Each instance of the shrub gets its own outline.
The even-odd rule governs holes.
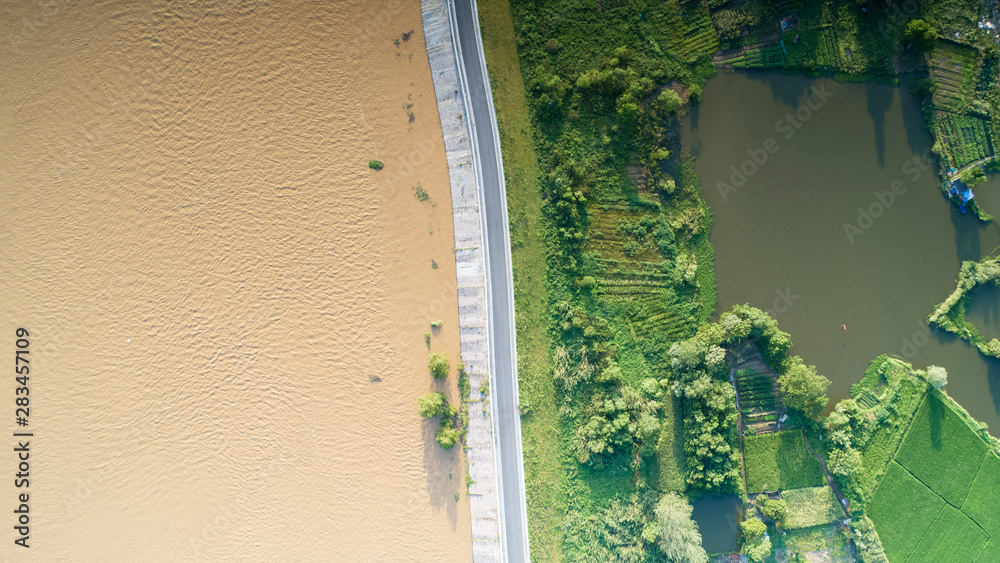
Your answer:
[[[378,171],[382,169],[383,169],[383,162],[380,160],[370,160],[368,166],[369,164],[369,168]]]
[[[761,509],[761,513],[767,518],[775,522],[783,520],[787,512],[787,506],[784,500],[774,500],[770,499],[765,501],[763,506]]]
[[[934,48],[937,40],[937,30],[927,22],[921,19],[916,19],[909,22],[905,29],[904,34],[907,40],[911,41],[918,49],[925,51],[929,51]]]
[[[436,379],[441,379],[447,377],[450,367],[450,362],[446,354],[440,353],[434,353],[429,356],[428,365],[432,376]]]
[[[692,513],[692,506],[682,497],[672,492],[663,496],[655,507],[656,523],[660,548],[670,561],[689,563],[705,563],[709,560],[702,546],[702,539],[697,525],[691,517]]]
[[[437,417],[445,414],[448,410],[449,405],[444,394],[440,392],[430,392],[418,398],[419,406],[418,411],[421,416],[427,418]]]
[[[419,201],[424,202],[430,198],[429,194],[423,189],[421,184],[418,182],[416,186],[413,187],[413,189],[415,196]],[[381,164],[380,166],[379,170],[381,168]]]
[[[438,444],[447,449],[451,449],[458,441],[460,437],[459,430],[455,428],[454,423],[451,419],[447,419],[435,432],[435,438]]]

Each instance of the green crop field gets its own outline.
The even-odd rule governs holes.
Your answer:
[[[918,543],[906,563],[936,563],[944,561],[973,561],[990,538],[973,520],[951,505],[945,505],[936,519]]]
[[[945,505],[944,500],[915,478],[900,465],[892,462],[866,511],[875,524],[887,556],[893,562],[904,562]]]
[[[967,495],[981,463],[988,450],[987,444],[969,428],[966,422],[934,393],[928,393],[920,407],[904,439],[896,458],[902,466],[950,503],[956,506],[961,506]]]
[[[996,508],[1000,495],[1000,459],[949,402],[948,398],[932,391],[925,395],[895,458],[889,466],[866,509],[877,529],[889,561],[923,562],[928,561],[1000,561],[1000,511]]]
[[[775,433],[746,437],[744,444],[744,455],[746,474],[746,486],[748,492],[770,491],[819,486],[825,481],[818,461],[809,454],[799,431],[785,431]]]
[[[1000,458],[993,454],[988,454],[981,465],[967,497],[962,506],[962,511],[971,517],[987,529],[993,531],[996,535],[1000,535],[1000,493]]]
[[[787,503],[787,514],[783,522],[784,528],[789,529],[803,528],[826,524],[842,518],[844,514],[840,508],[831,488],[827,486],[788,490],[782,492],[782,499]]]

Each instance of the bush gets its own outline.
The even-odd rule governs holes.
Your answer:
[[[428,365],[432,376],[436,379],[441,379],[446,378],[450,369],[450,362],[446,354],[440,353],[434,353],[429,356]]]
[[[431,392],[418,398],[419,407],[418,411],[421,416],[427,418],[431,418],[444,415],[448,410],[449,405],[444,394],[440,392]]]
[[[380,160],[370,160],[368,166],[369,164],[369,168],[378,171],[383,169],[383,162]]]
[[[455,428],[454,423],[451,419],[447,419],[435,432],[435,439],[439,445],[446,449],[450,449],[459,441],[460,435],[459,430]]]
[[[783,520],[787,512],[787,506],[784,500],[774,500],[770,499],[765,501],[761,511],[762,515],[771,520],[777,522]]]
[[[912,42],[917,48],[923,51],[929,51],[933,49],[937,41],[937,30],[927,22],[921,19],[915,19],[908,23],[903,34],[907,40]]]

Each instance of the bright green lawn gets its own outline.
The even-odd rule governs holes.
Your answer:
[[[978,471],[980,465],[988,449],[987,444],[969,428],[966,422],[934,393],[928,393],[913,420],[896,457],[896,461],[929,487],[955,506],[961,506]]]
[[[945,505],[937,518],[924,535],[906,561],[912,563],[966,562],[973,561],[990,538],[977,524],[959,510],[950,505]]]
[[[746,486],[748,492],[772,491],[817,486],[823,485],[825,481],[818,461],[810,455],[800,432],[795,430],[746,437],[744,441],[744,458],[746,474]]]
[[[892,462],[882,479],[871,501],[867,507],[867,512],[877,529],[887,557],[893,562],[904,562],[945,505],[944,500],[915,478],[896,462]]]

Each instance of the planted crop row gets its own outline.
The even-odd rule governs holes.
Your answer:
[[[765,47],[744,52],[743,56],[737,58],[732,60],[732,64],[734,68],[774,68],[783,66],[784,62],[784,57],[783,52],[780,46],[775,46],[771,47]]]

